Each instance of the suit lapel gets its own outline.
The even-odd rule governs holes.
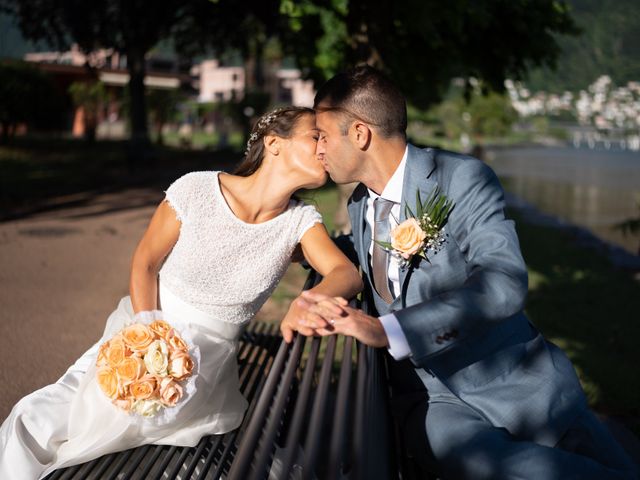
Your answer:
[[[361,267],[367,276],[369,273],[368,251],[371,239],[371,235],[365,235],[366,222],[365,221],[366,207],[368,195],[365,184],[359,184],[354,191],[348,206],[348,212],[351,220],[354,245],[359,258]]]
[[[400,220],[401,222],[407,219],[406,210],[407,205],[415,215],[416,213],[416,192],[420,192],[421,201],[425,201],[437,185],[434,177],[432,174],[436,167],[435,160],[435,150],[431,148],[425,149],[421,149],[409,144],[408,149],[407,163],[405,169],[403,183],[401,208],[400,209]],[[396,302],[400,303],[405,291],[405,283],[410,276],[411,267],[400,269],[400,284],[402,294],[397,296],[392,305],[395,306]]]

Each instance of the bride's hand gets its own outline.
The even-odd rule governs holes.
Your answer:
[[[311,336],[317,334],[325,335],[331,333],[332,329],[330,319],[345,314],[341,306],[348,303],[343,299],[327,299],[320,302],[313,302],[306,298],[304,292],[300,296],[293,301],[288,311],[280,325],[280,329],[286,342],[290,343],[293,338],[294,331],[306,336]]]

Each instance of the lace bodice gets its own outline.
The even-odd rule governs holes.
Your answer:
[[[181,224],[180,236],[160,271],[160,280],[163,286],[193,306],[223,321],[234,323],[243,323],[249,321],[271,294],[289,265],[292,252],[305,232],[316,223],[322,222],[322,218],[314,207],[292,200],[287,210],[271,220],[257,224],[249,224],[239,219],[228,206],[221,192],[217,172],[192,172],[176,180],[166,191],[166,199],[173,208]]]

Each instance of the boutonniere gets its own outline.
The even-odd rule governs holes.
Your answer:
[[[406,220],[396,226],[390,233],[391,242],[375,241],[391,253],[394,257],[398,258],[401,267],[406,267],[416,255],[426,259],[426,250],[431,249],[436,251],[447,241],[444,227],[455,204],[450,200],[436,187],[431,193],[426,201],[422,202],[419,190],[416,194],[416,213],[414,214],[407,204],[405,206]]]

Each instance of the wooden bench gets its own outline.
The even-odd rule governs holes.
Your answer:
[[[221,435],[204,436],[195,447],[148,445],[104,456],[93,461],[53,472],[47,480],[94,479],[224,479],[237,480],[266,479],[399,479],[423,478],[403,453],[402,442],[389,413],[385,358],[383,351],[366,346],[349,337],[336,336],[309,338],[298,335],[290,345],[283,341],[275,324],[251,323],[241,338],[238,355],[241,391],[250,403],[243,423],[237,430]],[[304,287],[309,289],[321,279],[312,270]],[[365,299],[353,303],[367,312],[368,304]]]

